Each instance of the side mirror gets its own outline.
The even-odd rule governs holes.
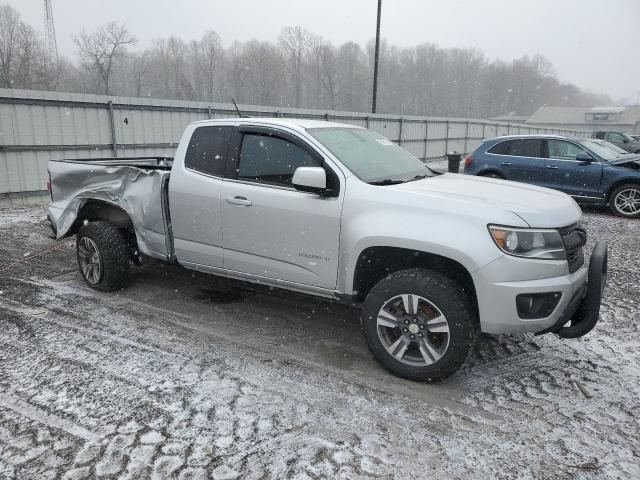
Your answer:
[[[580,152],[575,156],[576,160],[582,162],[586,163],[590,163],[594,162],[594,158],[592,156],[585,152]]]
[[[623,142],[625,144],[629,143],[629,141],[626,137],[625,139],[624,137]]]
[[[326,188],[326,171],[321,167],[298,167],[293,174],[292,185],[298,190],[305,192],[321,194],[325,192]]]

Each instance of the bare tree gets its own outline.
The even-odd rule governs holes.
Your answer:
[[[297,107],[301,106],[303,82],[303,72],[305,56],[313,43],[313,35],[305,29],[299,26],[285,27],[282,31],[279,37],[279,41],[285,51],[288,58],[288,63],[291,73],[291,78],[294,90],[294,106]]]
[[[136,97],[141,97],[143,87],[147,86],[149,80],[150,68],[149,52],[146,51],[140,54],[137,54],[132,57],[132,62],[131,66],[135,91]]]
[[[219,69],[223,59],[223,51],[221,39],[217,33],[213,31],[207,31],[199,41],[192,41],[190,45],[192,66],[193,66],[194,84],[198,93],[200,98],[213,101],[219,86],[217,79]]]
[[[0,87],[13,87],[13,78],[14,60],[17,55],[18,43],[18,38],[22,23],[18,12],[10,6],[0,6]]]
[[[232,97],[239,102],[244,102],[248,95],[248,85],[250,73],[244,46],[238,42],[234,42],[226,55],[225,67],[226,75],[225,81],[228,85],[228,90]],[[223,99],[228,101],[229,99]]]
[[[100,27],[94,33],[87,33],[83,31],[77,36],[74,37],[74,41],[79,49],[81,60],[96,71],[103,84],[105,94],[109,96],[110,92],[109,84],[111,76],[114,59],[125,50],[126,45],[130,45],[135,44],[136,38],[130,33],[125,24],[119,24],[114,21]]]
[[[248,96],[248,100],[259,105],[283,105],[283,94],[281,78],[281,73],[283,69],[283,60],[280,52],[275,45],[268,42],[261,42],[253,40],[246,44],[245,49],[245,58],[248,71],[248,80],[251,87],[252,95]]]
[[[128,47],[136,41],[124,25],[111,22],[88,34],[83,32],[74,39],[79,49],[80,62],[73,62],[61,55],[55,65],[48,59],[42,35],[21,21],[16,9],[0,5],[0,87],[50,89],[73,91],[213,101],[234,98],[243,103],[369,111],[370,100],[373,42],[363,48],[352,41],[338,46],[322,40],[301,27],[288,27],[282,30],[277,43],[253,40],[245,43],[235,42],[225,50],[218,35],[212,31],[205,33],[201,39],[188,43],[177,37],[154,39],[151,48],[128,54]],[[573,85],[560,82],[550,62],[540,55],[528,56],[508,62],[488,61],[482,52],[472,49],[441,48],[434,44],[424,44],[413,47],[397,47],[383,40],[380,59],[379,106],[381,112],[439,116],[490,117],[509,113],[530,114],[540,105],[599,104],[612,103],[609,97],[584,91]]]
[[[340,88],[338,80],[338,56],[335,47],[329,43],[319,40],[313,45],[311,56],[311,68],[314,74],[319,91],[316,95],[316,100],[320,105],[325,106],[331,109],[337,109],[339,102],[338,98]]]

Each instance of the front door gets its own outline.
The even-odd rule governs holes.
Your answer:
[[[548,159],[546,160],[548,176],[547,186],[557,189],[584,201],[593,201],[602,199],[601,187],[602,165],[600,161],[586,162],[575,159],[579,153],[591,154],[580,146],[572,142],[562,140],[548,139],[547,144]]]
[[[282,280],[308,286],[333,289],[336,285],[343,188],[336,196],[326,197],[298,191],[291,186],[291,179],[296,168],[302,166],[323,166],[322,157],[302,140],[294,143],[289,134],[281,136],[272,133],[245,131],[242,135],[237,167],[237,179],[225,179],[222,188],[222,210],[224,257],[224,269],[276,280]],[[337,174],[328,170],[331,177],[339,184]]]

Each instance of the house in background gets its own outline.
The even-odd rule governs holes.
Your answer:
[[[606,131],[621,131],[633,134],[640,134],[640,105],[634,106],[583,106],[567,107],[543,106],[527,119],[526,124],[539,125],[562,129],[595,131],[599,130]]]

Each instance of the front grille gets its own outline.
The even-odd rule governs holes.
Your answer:
[[[559,230],[564,244],[570,273],[573,273],[580,269],[584,264],[584,246],[586,243],[586,232],[575,224]]]

